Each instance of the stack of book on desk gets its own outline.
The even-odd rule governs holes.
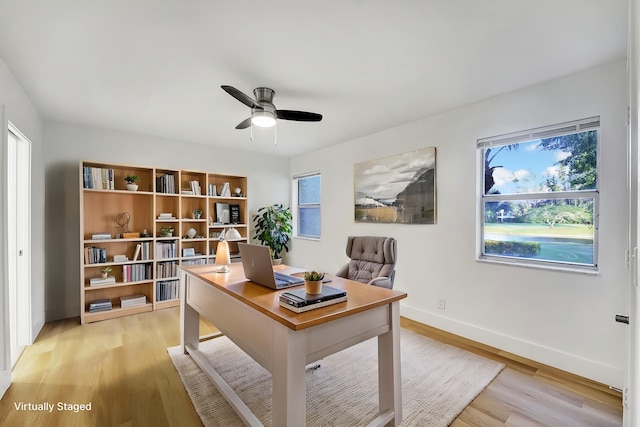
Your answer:
[[[120,297],[121,304],[121,308],[129,308],[137,306],[145,305],[146,303],[146,296],[141,294],[140,295],[136,295],[124,296]]]
[[[307,294],[304,288],[291,290],[287,291],[280,295],[279,300],[279,305],[283,307],[298,313],[346,301],[347,297],[346,291],[323,285],[321,294]]]
[[[112,309],[112,305],[111,300],[107,299],[98,299],[100,300],[95,300],[89,303],[89,311],[92,312],[107,311]]]

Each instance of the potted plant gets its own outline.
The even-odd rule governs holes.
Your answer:
[[[161,236],[166,237],[173,237],[174,227],[170,226],[167,227],[162,227],[160,231],[161,232]]]
[[[318,294],[322,293],[322,281],[324,277],[324,273],[320,273],[315,271],[308,272],[308,271],[304,273],[305,285],[305,289],[307,294]]]
[[[202,210],[198,209],[194,209],[192,213],[193,213],[194,219],[201,219],[202,214]]]
[[[109,273],[112,271],[112,268],[108,266],[101,268],[101,272],[102,278],[107,278]]]
[[[139,180],[139,177],[135,175],[126,175],[124,179],[127,183],[126,186],[127,190],[132,191],[137,191],[138,187],[138,185],[134,183]]]
[[[269,247],[274,264],[281,263],[281,253],[284,249],[288,253],[288,243],[291,238],[292,232],[292,214],[289,208],[285,208],[280,204],[273,204],[275,205],[260,208],[253,219],[256,234],[253,238],[259,241],[260,243]]]

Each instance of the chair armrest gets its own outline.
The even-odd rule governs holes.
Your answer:
[[[392,281],[387,277],[377,277],[368,282],[369,285],[373,285],[382,287],[390,289],[392,289],[393,285]]]
[[[346,264],[342,267],[341,267],[335,275],[335,276],[344,278],[348,278],[348,276],[349,264]]]

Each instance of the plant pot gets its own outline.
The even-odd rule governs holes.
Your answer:
[[[272,259],[272,265],[281,265],[282,261],[282,258],[278,258],[276,259]]]
[[[313,294],[313,295],[322,293],[322,280],[318,280],[320,281],[305,281],[305,289],[307,294]]]
[[[138,189],[138,185],[133,183],[130,183],[126,184],[126,189],[130,191],[137,191]]]
[[[108,276],[108,272],[102,272],[101,274],[102,278],[105,278],[105,280]]]

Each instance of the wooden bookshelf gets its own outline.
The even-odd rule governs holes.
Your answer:
[[[246,177],[204,172],[89,161],[81,161],[79,171],[80,205],[81,324],[171,307],[179,305],[179,275],[176,269],[182,265],[214,263],[220,233],[235,228],[241,237],[228,240],[232,255],[238,252],[237,241],[248,241],[249,219]],[[126,308],[120,308],[120,296],[145,295],[147,304]],[[90,312],[89,305],[95,300],[110,300],[112,306],[110,310]],[[111,283],[91,284],[91,278],[99,278],[103,267],[110,267]],[[139,176],[137,191],[127,191],[124,179],[128,175]],[[229,212],[224,222],[219,222],[217,208],[229,206]],[[141,248],[137,260],[133,260],[138,244]],[[221,197],[220,192],[226,187],[230,192]],[[236,212],[231,223],[231,205]],[[118,255],[125,256],[126,260],[113,258]],[[216,195],[210,193],[215,185]],[[171,235],[167,235],[167,229],[172,229]]]

